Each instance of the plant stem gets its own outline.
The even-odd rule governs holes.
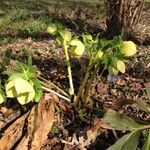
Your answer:
[[[96,64],[94,71],[95,72],[93,72],[91,77],[87,83],[86,90],[84,95],[85,101],[86,101],[90,90],[93,79],[99,67],[99,64]]]
[[[84,88],[86,84],[90,74],[92,64],[93,58],[92,56],[89,62],[88,68],[85,75],[84,79],[79,89],[76,97],[74,101],[77,103],[78,102]]]
[[[42,89],[46,91],[54,94],[61,98],[70,102],[70,99],[52,90],[46,87],[42,86]]]
[[[69,79],[70,89],[70,94],[73,95],[74,95],[74,89],[72,77],[71,69],[71,65],[69,59],[68,48],[66,42],[67,41],[63,41],[63,45],[65,54],[67,67]]]

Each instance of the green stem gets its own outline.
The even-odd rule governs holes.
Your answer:
[[[74,95],[74,89],[72,77],[71,68],[71,64],[70,64],[68,50],[67,45],[65,40],[64,39],[63,44],[65,54],[67,67],[68,73],[69,78],[70,90],[71,95]]]
[[[94,71],[95,72],[93,72],[91,77],[87,83],[86,90],[84,96],[85,101],[86,101],[90,90],[93,79],[99,67],[99,64],[96,64]]]
[[[91,70],[92,63],[93,59],[93,57],[91,57],[88,67],[88,68],[85,75],[84,79],[78,91],[77,96],[76,96],[74,101],[77,103],[78,102],[84,88],[86,84],[90,74]]]

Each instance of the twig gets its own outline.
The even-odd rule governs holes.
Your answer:
[[[69,103],[70,101],[70,99],[52,90],[43,86],[42,85],[42,89],[46,91],[54,94],[63,99],[68,101]]]
[[[41,81],[42,84],[45,84],[45,86],[51,87],[51,86],[58,90],[60,92],[64,95],[68,97],[70,96],[56,85],[48,80],[47,80],[44,78],[40,76],[37,76],[37,78],[39,78],[41,80],[45,81],[46,83],[44,83]],[[46,84],[47,82],[49,84]]]

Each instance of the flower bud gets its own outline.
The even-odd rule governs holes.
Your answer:
[[[81,41],[77,39],[73,39],[70,44],[72,47],[73,45],[73,47],[72,51],[75,57],[77,57],[77,58],[82,56],[85,50],[85,47]]]
[[[52,24],[47,28],[47,32],[50,34],[55,35],[55,34],[57,30],[57,27],[54,23]]]
[[[101,60],[101,59],[103,55],[103,53],[100,49],[96,54],[94,62],[98,62],[97,61]]]
[[[125,65],[123,61],[119,60],[116,62],[117,68],[117,70],[121,72],[121,73],[125,73]]]
[[[130,56],[134,56],[132,55],[136,54],[137,48],[136,50],[136,45],[131,41],[124,41],[122,45],[121,53],[128,57]]]

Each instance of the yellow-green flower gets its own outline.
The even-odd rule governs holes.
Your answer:
[[[73,39],[70,43],[71,47],[72,45],[73,47],[72,51],[75,57],[77,57],[77,58],[82,56],[85,50],[85,47],[81,41],[77,39]]]
[[[102,57],[104,53],[100,50],[96,53],[95,60],[94,62],[96,62],[100,60],[101,60]]]
[[[125,65],[123,61],[119,60],[118,59],[116,63],[117,67],[117,70],[121,72],[121,73],[125,73]]]
[[[50,34],[54,35],[55,34],[57,30],[57,27],[54,23],[52,24],[47,28],[47,32]]]
[[[134,56],[132,55],[136,54],[137,51],[136,46],[132,41],[124,41],[122,45],[121,53],[128,57],[130,56]]]
[[[35,91],[32,85],[27,81],[22,78],[19,77],[9,81],[6,85],[6,93],[7,97],[14,98],[16,97],[20,104],[22,104],[22,105],[27,103],[33,100],[35,96]]]

